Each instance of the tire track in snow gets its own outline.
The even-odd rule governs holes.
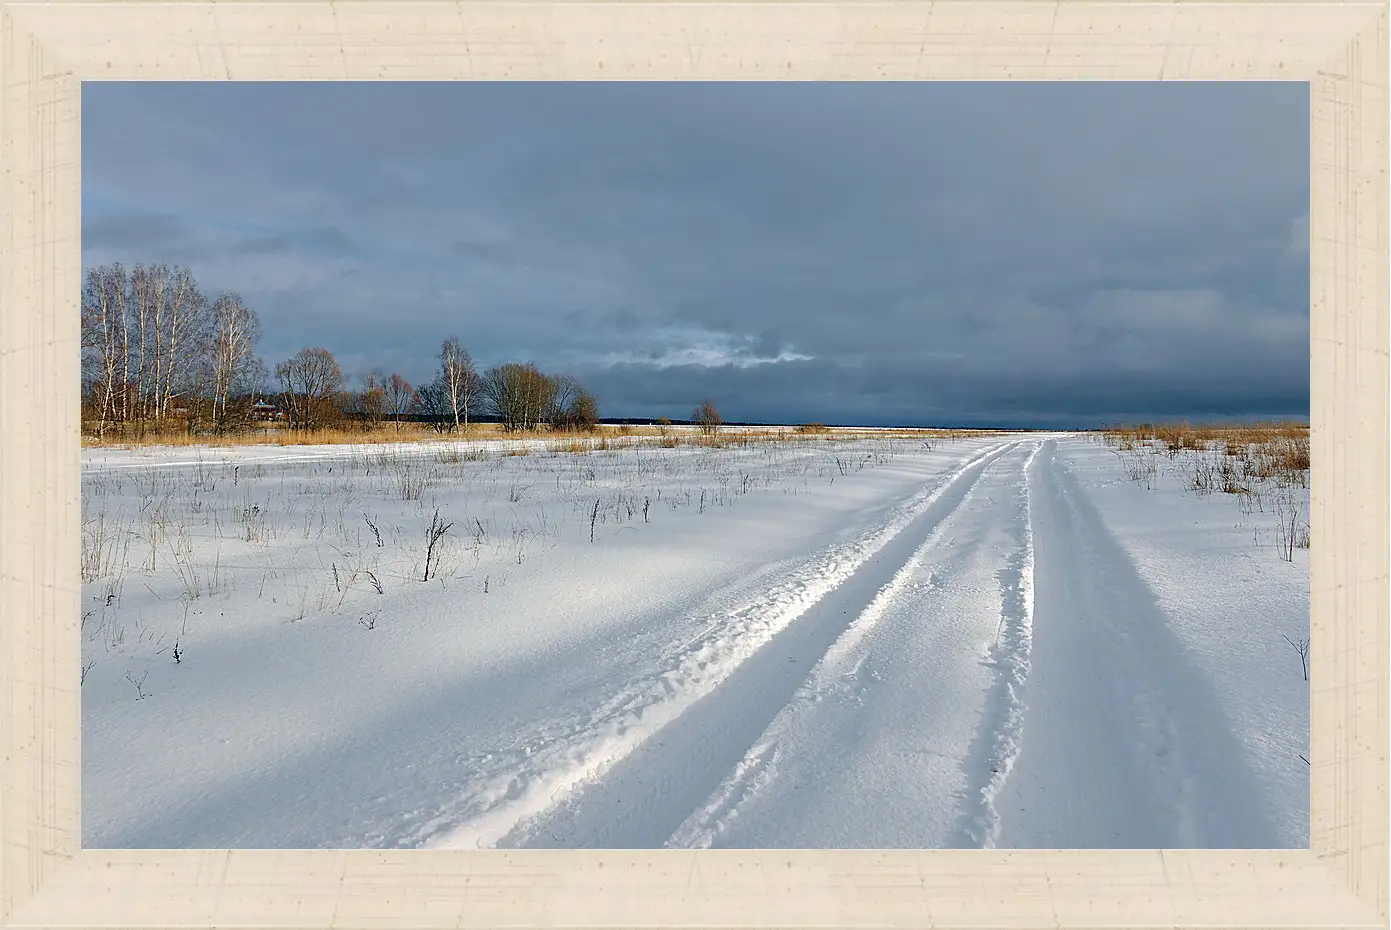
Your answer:
[[[1005,816],[999,844],[1015,848],[1271,848],[1280,842],[1210,682],[1169,627],[1168,617],[1069,469],[1055,454],[1056,442],[1048,442],[1049,454],[1036,472],[1039,584],[1035,607],[1048,636],[1035,645],[1030,692],[1032,722],[1001,800]]]
[[[997,574],[1001,587],[1001,616],[996,640],[989,650],[985,660],[995,671],[995,682],[987,699],[983,725],[975,748],[966,761],[967,792],[964,797],[960,845],[994,849],[999,836],[1001,819],[995,803],[1018,757],[1026,710],[1023,694],[1031,667],[1034,603],[1034,558],[1031,498],[1029,484],[1031,467],[1041,448],[1041,443],[1029,456],[1022,469],[1014,528],[1017,547]]]
[[[790,702],[827,657],[854,627],[853,639],[859,638],[876,622],[907,583],[922,556],[939,541],[945,527],[971,497],[981,477],[1003,454],[984,461],[955,485],[950,496],[939,498],[939,507],[921,514],[910,532],[904,532],[860,571],[757,653],[738,672],[625,763],[532,824],[524,825],[500,844],[601,848],[651,848],[664,845],[697,806],[709,798],[732,768],[744,767],[749,783],[755,783],[773,760],[773,752],[749,753],[749,749]],[[930,542],[909,549],[925,530]],[[886,584],[883,576],[897,564]]]
[[[988,645],[987,659],[995,670],[995,683],[985,695],[984,722],[963,765],[969,787],[956,797],[963,823],[981,824],[975,831],[986,843],[968,836],[963,845],[987,845],[999,828],[992,803],[1018,751],[1018,736],[1024,709],[1019,699],[1023,682],[1027,678],[1032,606],[1032,536],[1029,518],[1028,480],[1030,467],[1043,445],[1038,442],[1018,467],[1014,512],[1010,524],[1012,547],[1005,566],[994,574],[1002,589],[998,641]],[[739,816],[741,807],[774,779],[784,740],[790,735],[774,721],[707,803],[683,823],[665,845],[672,848],[710,848]],[[975,495],[974,485],[952,512],[938,524],[902,568],[828,650],[790,705],[811,705],[822,695],[828,678],[854,677],[869,654],[861,655],[847,671],[835,672],[837,666],[846,664],[858,646],[909,589],[912,580]],[[939,570],[934,570],[921,590],[936,589]],[[957,826],[948,836],[966,836],[965,827]]]
[[[832,688],[838,688],[843,679],[855,679],[868,654],[862,655],[847,669],[835,671],[847,663],[857,648],[880,622],[887,612],[911,590],[930,591],[937,588],[939,571],[934,569],[925,582],[914,582],[915,578],[976,493],[978,484],[974,483],[950,513],[934,526],[928,536],[857,617],[825,652],[787,706],[803,706],[816,702],[825,694],[828,683],[833,680]],[[769,781],[778,761],[782,742],[786,737],[775,719],[711,797],[682,823],[665,844],[668,848],[710,848],[731,821],[739,816],[739,808]],[[987,465],[987,471],[1001,460],[996,459]]]
[[[620,693],[571,732],[531,751],[521,765],[497,774],[469,797],[460,799],[427,826],[417,841],[430,848],[480,848],[499,845],[658,847],[696,806],[705,800],[790,697],[797,684],[843,629],[852,605],[869,599],[863,585],[883,577],[879,571],[861,571],[865,564],[906,560],[914,533],[904,535],[909,528],[926,530],[955,509],[987,465],[1023,442],[1016,439],[980,450],[936,485],[912,497],[888,521],[849,544],[834,547],[757,600],[729,614],[704,635],[667,659],[665,671]],[[727,733],[723,747],[737,747],[709,781],[711,757],[685,759],[687,772],[659,762],[700,744],[699,731],[737,726],[740,734]],[[759,676],[771,676],[785,695],[773,707],[757,703]],[[669,799],[678,788],[691,799],[682,810]],[[705,773],[694,779],[691,765]]]

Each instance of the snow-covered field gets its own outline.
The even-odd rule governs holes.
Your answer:
[[[635,444],[577,454],[517,443],[84,452],[83,823],[86,847],[1296,847],[1308,845],[1308,686],[1293,642],[1309,636],[1307,550],[1277,551],[1278,508],[1185,490],[1176,467],[1130,481],[1124,460],[1089,436],[1058,434],[967,435],[937,442],[888,433],[878,438],[806,438],[719,449]],[[430,552],[429,526],[448,526]]]

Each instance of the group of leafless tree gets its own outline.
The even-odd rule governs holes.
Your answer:
[[[312,432],[349,421],[371,426],[389,421],[399,429],[411,419],[423,418],[441,432],[467,430],[472,418],[483,415],[497,419],[507,431],[557,430],[586,431],[598,428],[599,401],[572,376],[544,374],[535,364],[506,363],[480,372],[457,336],[442,342],[434,379],[417,389],[399,374],[367,374],[358,390],[350,390],[337,360],[326,348],[305,348],[273,368],[273,381],[255,352],[261,329],[257,315],[234,292],[210,298],[201,291],[189,268],[139,264],[129,271],[118,263],[91,268],[86,275],[82,305],[84,424],[95,435],[137,435],[181,426],[191,432],[231,432],[251,425],[255,404],[267,387],[290,428]],[[718,415],[708,403],[702,426],[718,425]]]
[[[165,426],[178,414],[191,428],[232,429],[244,423],[249,415],[249,396],[265,375],[255,351],[260,321],[235,292],[209,298],[199,288],[189,268],[139,264],[129,271],[120,263],[90,268],[85,278],[82,302],[82,337],[85,422],[100,436],[114,429],[139,431]]]
[[[507,431],[533,431],[545,427],[556,430],[586,431],[598,428],[599,401],[570,375],[546,375],[533,364],[506,363],[480,373],[458,338],[453,336],[442,343],[436,373],[430,382],[417,388],[400,374],[375,372],[366,376],[359,390],[349,390],[334,356],[323,348],[305,348],[275,368],[282,406],[294,428],[313,430],[329,426],[345,414],[368,426],[390,421],[399,429],[411,419],[422,418],[440,432],[464,431],[479,413],[497,419]]]

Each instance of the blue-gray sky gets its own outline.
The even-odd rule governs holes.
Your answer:
[[[83,263],[187,263],[209,294],[236,290],[263,318],[261,353],[270,366],[306,345],[330,348],[350,377],[378,368],[426,381],[442,338],[457,334],[481,366],[522,360],[577,376],[600,397],[604,416],[684,416],[706,396],[732,421],[1076,426],[1141,418],[1307,417],[1309,401],[1308,200],[1308,92],[1306,83],[880,84],[86,84],[83,95]]]

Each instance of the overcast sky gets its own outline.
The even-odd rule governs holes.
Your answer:
[[[441,339],[457,333],[481,366],[519,360],[578,376],[599,396],[604,416],[682,416],[708,396],[730,421],[1077,426],[1134,418],[1308,417],[1308,85],[1299,83],[891,84],[83,84],[83,264],[161,262],[189,265],[209,295],[236,290],[263,318],[262,357],[272,366],[305,345],[330,348],[351,378],[379,368],[421,383],[431,375]]]

